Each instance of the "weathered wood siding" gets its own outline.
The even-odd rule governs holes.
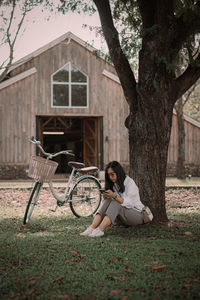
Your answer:
[[[0,162],[7,163],[27,163],[31,149],[30,145],[27,141],[30,136],[35,134],[35,115],[36,105],[35,100],[37,81],[37,75],[31,75],[31,76],[12,85],[8,87],[3,89],[0,93],[1,113],[1,147]]]

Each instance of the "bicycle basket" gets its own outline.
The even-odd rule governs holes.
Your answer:
[[[47,182],[51,180],[52,179],[58,165],[58,163],[39,156],[32,156],[30,161],[29,168],[28,176],[34,179],[42,182],[47,181]]]

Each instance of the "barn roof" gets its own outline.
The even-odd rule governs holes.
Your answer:
[[[86,48],[90,51],[96,53],[97,53],[100,58],[105,59],[105,55],[100,51],[95,48],[88,43],[83,40],[75,35],[71,32],[67,32],[58,38],[50,42],[31,53],[22,58],[14,63],[12,65],[9,69],[9,72],[13,70],[22,64],[41,54],[51,48],[57,45],[62,42],[67,44],[70,43],[71,40],[73,40],[82,46]]]

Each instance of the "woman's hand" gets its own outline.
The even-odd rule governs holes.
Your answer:
[[[125,201],[124,200],[123,198],[118,196],[111,190],[106,190],[103,194],[103,198],[105,199],[112,198],[114,199],[121,204]]]
[[[104,199],[111,198],[115,198],[116,196],[116,194],[111,190],[107,190],[103,193],[103,197]]]

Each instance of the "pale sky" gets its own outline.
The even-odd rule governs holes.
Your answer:
[[[96,35],[95,31],[90,31],[89,28],[83,28],[82,24],[86,24],[90,26],[100,26],[100,22],[98,13],[92,16],[86,15],[84,14],[80,15],[76,13],[59,14],[55,15],[54,13],[48,21],[47,18],[50,14],[50,11],[41,12],[41,8],[37,7],[27,15],[26,20],[18,38],[16,42],[14,55],[15,57],[14,61],[15,61],[34,51],[69,31],[91,44],[96,48],[100,49],[103,41],[100,37]],[[1,55],[0,62],[8,53],[8,48],[5,47],[1,47],[0,50]],[[104,42],[103,48],[107,51],[106,43]]]

